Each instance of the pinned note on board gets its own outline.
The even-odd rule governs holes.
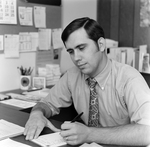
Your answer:
[[[52,32],[52,43],[53,49],[58,49],[63,47],[63,43],[61,39],[62,29],[60,28],[56,29],[53,29]]]
[[[46,8],[44,7],[34,6],[34,23],[36,28],[46,28]]]

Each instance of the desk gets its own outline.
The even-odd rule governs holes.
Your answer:
[[[29,114],[24,112],[23,112],[13,109],[6,107],[4,106],[6,105],[0,104],[0,119],[4,119],[11,122],[19,125],[24,127],[26,123],[27,119],[28,121]],[[39,146],[29,141],[25,140],[25,138],[22,134],[21,136],[15,137],[14,136],[13,140],[27,144],[33,147],[39,147]],[[58,128],[60,128],[61,122],[51,119],[49,120]],[[52,131],[50,129],[46,128],[42,131],[42,135],[43,134],[51,133]],[[101,145],[104,147],[127,147],[125,146],[109,145],[108,145]],[[66,145],[63,147],[71,147],[70,145]]]
[[[71,107],[65,108],[61,108],[60,113],[60,114],[53,116],[52,119],[63,122],[65,121],[69,121],[73,119],[77,114],[76,109],[75,111],[74,105],[69,106]],[[30,113],[32,108],[29,108],[25,109],[9,105],[4,104],[2,104],[6,106],[5,107],[11,108],[17,110],[25,112]],[[15,93],[22,94],[23,91],[20,89],[14,89],[16,90],[7,91],[3,92],[3,94],[10,93]],[[48,88],[51,88],[52,86],[51,87],[49,86]]]
[[[4,119],[8,121],[19,125],[24,127],[26,123],[27,119],[28,121],[29,114],[24,112],[23,112],[13,109],[6,107],[4,106],[6,105],[0,104],[0,119]],[[14,137],[13,140],[27,144],[33,147],[39,147],[39,146],[29,141],[25,140],[25,139],[24,135],[22,135],[20,136]],[[60,128],[61,122],[59,122],[55,120],[51,120],[52,123],[58,128]],[[51,133],[52,131],[50,129],[46,128],[42,131],[42,135],[43,134]],[[67,147],[71,147],[68,145],[64,146]]]

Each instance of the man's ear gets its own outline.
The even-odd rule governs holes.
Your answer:
[[[97,42],[98,44],[99,49],[101,52],[105,51],[106,45],[105,39],[102,37],[100,37]]]

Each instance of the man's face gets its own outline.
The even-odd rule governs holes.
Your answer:
[[[71,33],[68,39],[65,43],[67,51],[70,55],[72,60],[77,67],[81,70],[81,72],[90,76],[95,76],[101,71],[101,67],[102,55],[101,51],[99,51],[99,48],[97,44],[93,40],[89,39],[89,38],[86,32],[83,28],[81,28]]]

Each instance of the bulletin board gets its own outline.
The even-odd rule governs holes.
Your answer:
[[[1,70],[0,77],[0,83],[2,83],[0,86],[0,92],[2,91],[6,91],[20,88],[20,75],[17,69],[17,67],[19,67],[21,66],[29,68],[30,66],[34,68],[32,75],[33,76],[35,75],[36,69],[38,65],[41,65],[41,61],[43,63],[54,63],[55,61],[59,64],[59,60],[56,61],[55,59],[53,62],[53,58],[52,54],[50,54],[49,55],[47,59],[46,57],[46,61],[40,60],[40,56],[44,56],[40,54],[43,53],[47,55],[47,51],[41,51],[43,52],[38,51],[26,52],[21,52],[19,56],[19,58],[5,58],[5,55],[3,50],[0,54],[0,66]],[[33,20],[33,26],[21,26],[18,17],[18,7],[21,6],[27,7],[42,6],[46,8],[46,28],[54,29],[57,28],[61,28],[61,6],[47,5],[40,4],[34,3],[29,3],[24,0],[16,0],[17,2],[17,24],[0,24],[0,35],[11,34],[17,35],[21,32],[38,32],[38,29],[36,28]],[[51,53],[52,53],[52,50],[48,52]]]
[[[33,21],[33,26],[22,26],[19,24],[18,13],[18,7],[21,6],[27,7],[42,6],[46,8],[46,28],[52,28],[50,29],[56,28],[60,28],[61,26],[61,6],[46,5],[33,3],[29,3],[25,1],[21,0],[16,0],[17,2],[17,24],[0,24],[0,35],[9,34],[19,34],[19,32],[36,32],[38,31],[37,27],[36,29]],[[5,51],[0,51],[0,53],[2,53]]]
[[[55,28],[61,28],[61,6],[58,6],[58,5],[57,6],[54,6],[54,5],[44,5],[45,4],[31,3],[31,2],[30,3],[22,0],[17,0],[17,24],[0,24],[0,35],[4,35],[4,34],[19,34],[20,32],[38,32],[38,28],[35,28],[35,25],[33,20],[33,26],[22,26],[20,25],[19,18],[18,18],[18,8],[19,6],[24,6],[24,7],[32,7],[33,8],[34,6],[41,6],[46,8],[46,28],[55,29]],[[53,53],[53,49],[50,50],[48,51],[36,51],[36,59],[35,59],[36,60],[36,68],[38,66],[45,63],[46,64],[46,63],[59,63],[60,61],[59,59],[54,59],[54,56],[53,55],[55,54]],[[0,51],[0,54],[3,54],[4,53],[4,51]],[[60,54],[60,50],[58,50],[58,54]],[[24,54],[24,53],[21,53],[21,54]],[[46,55],[43,57],[43,55]],[[47,58],[44,58],[46,56]],[[41,59],[43,57],[43,59]]]
[[[39,6],[44,6],[46,9],[46,16],[47,14],[46,24],[47,28],[60,28],[61,26],[61,6],[45,5],[38,4],[34,3],[29,3],[22,0],[17,0],[17,7],[20,6],[30,7]],[[18,21],[17,25],[1,24],[0,25],[0,35],[8,34],[12,33],[13,34],[18,34],[20,32],[34,32],[38,30],[33,26],[35,25],[31,26],[21,26],[19,23],[18,16],[17,18],[17,23]]]

